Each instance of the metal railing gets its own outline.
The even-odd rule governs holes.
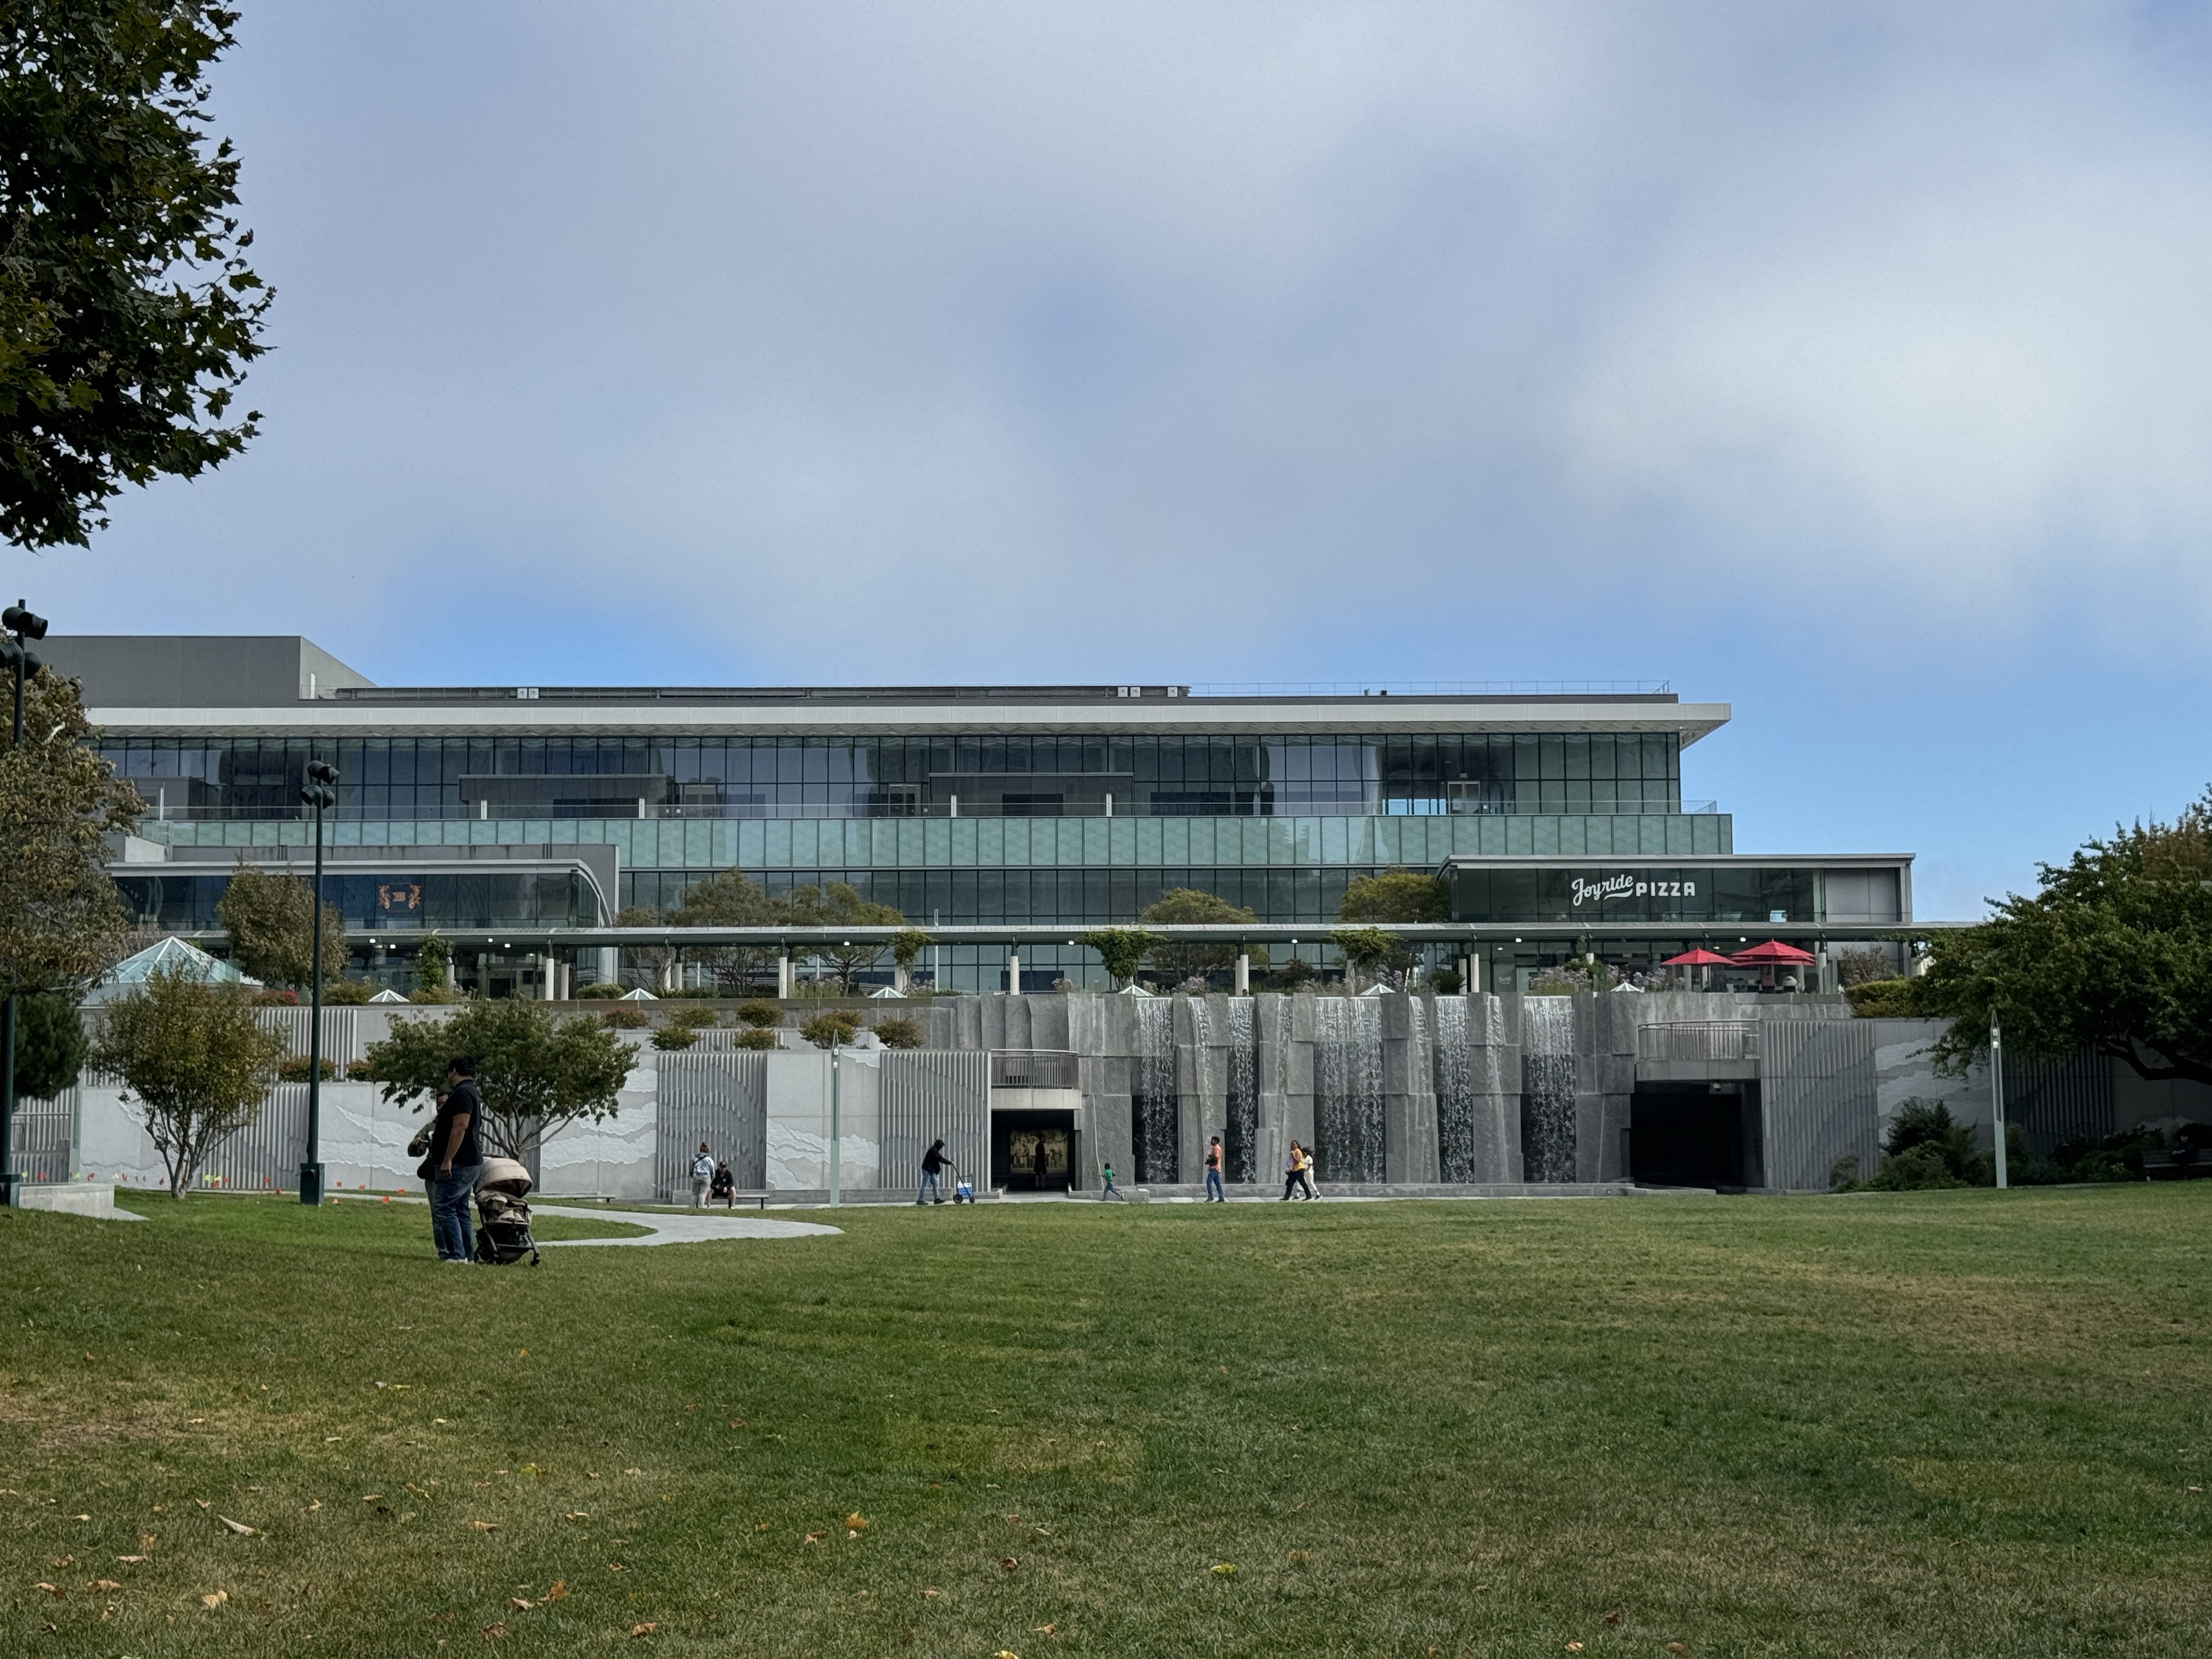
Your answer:
[[[1658,1024],[1641,1026],[1638,1034],[1638,1059],[1654,1061],[1699,1060],[1752,1060],[1759,1058],[1759,1028],[1757,1021],[1711,1021]]]
[[[1073,1090],[1080,1087],[1077,1054],[1067,1051],[993,1051],[990,1084],[993,1088]]]

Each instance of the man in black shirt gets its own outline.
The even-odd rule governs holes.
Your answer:
[[[483,1164],[479,1130],[482,1109],[472,1056],[460,1055],[449,1061],[447,1088],[432,1127],[429,1151],[419,1172],[428,1184],[434,1227],[434,1239],[441,1261],[464,1263],[471,1261],[475,1249],[468,1207]]]

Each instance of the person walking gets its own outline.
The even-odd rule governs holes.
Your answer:
[[[1309,1148],[1303,1150],[1303,1159],[1300,1168],[1300,1178],[1304,1189],[1304,1195],[1307,1200],[1316,1200],[1319,1196],[1315,1179],[1317,1166],[1312,1151]]]
[[[428,1150],[417,1173],[426,1181],[433,1220],[434,1242],[441,1261],[466,1264],[472,1261],[475,1249],[468,1207],[484,1162],[480,1137],[481,1097],[475,1079],[476,1066],[472,1056],[459,1055],[448,1061],[447,1085],[431,1127]]]
[[[717,1161],[711,1152],[708,1144],[702,1140],[690,1170],[692,1189],[692,1208],[698,1209],[705,1207],[715,1173]]]
[[[946,1162],[944,1140],[939,1139],[933,1141],[922,1158],[921,1167],[921,1179],[916,1202],[917,1206],[929,1202],[944,1203],[939,1187],[939,1177]]]
[[[1285,1183],[1281,1201],[1291,1201],[1300,1182],[1304,1166],[1304,1153],[1299,1143],[1294,1139],[1291,1142],[1285,1164]]]
[[[1206,1190],[1207,1201],[1226,1202],[1223,1182],[1222,1169],[1224,1152],[1221,1137],[1216,1136],[1212,1139],[1206,1159]]]

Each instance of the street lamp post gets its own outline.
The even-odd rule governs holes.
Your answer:
[[[319,1158],[319,1097],[321,1050],[322,969],[325,812],[337,805],[337,771],[327,763],[314,759],[306,766],[307,781],[300,799],[314,811],[315,847],[312,944],[307,1118],[304,1156],[300,1172],[301,1203],[319,1206],[323,1194],[325,1170]]]
[[[828,1204],[834,1207],[841,1206],[841,1079],[839,1030],[833,1027],[830,1049],[831,1080],[828,1169]]]
[[[1990,1037],[1990,1062],[1994,1132],[1995,1183],[2000,1190],[2008,1188],[2007,1133],[2004,1104],[2002,1037],[1999,1018],[1994,1009],[1991,1015]]]
[[[0,1205],[13,1208],[18,1204],[21,1176],[15,1163],[15,1055],[18,1019],[18,990],[11,981],[0,1015]],[[0,614],[0,651],[12,672],[13,691],[11,755],[19,755],[23,737],[26,678],[42,666],[40,659],[28,649],[28,641],[44,639],[48,627],[46,620],[30,612],[21,599]]]

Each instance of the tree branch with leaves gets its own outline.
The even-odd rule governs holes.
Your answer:
[[[578,1121],[603,1121],[617,1115],[619,1093],[636,1063],[636,1051],[616,1032],[588,1015],[557,1018],[544,1003],[510,999],[465,1003],[450,1018],[395,1018],[390,1036],[365,1050],[368,1073],[387,1102],[428,1103],[444,1088],[447,1062],[457,1054],[473,1055],[485,1121],[479,1127],[485,1140],[504,1155],[522,1159],[531,1146]]]

